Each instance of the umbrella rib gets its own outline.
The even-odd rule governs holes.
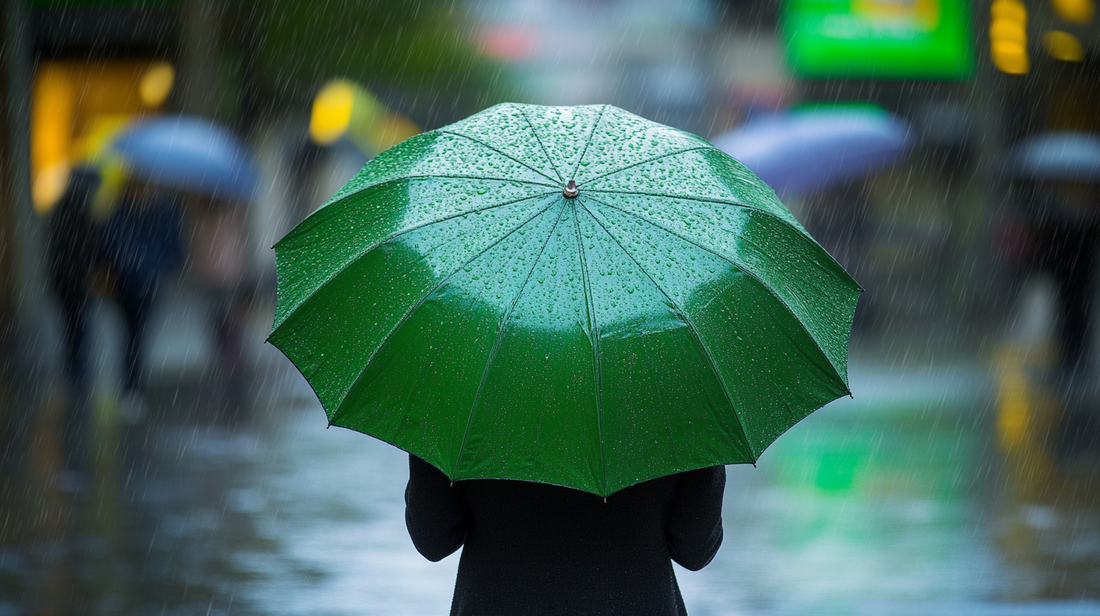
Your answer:
[[[482,212],[518,203],[526,200],[535,199],[553,194],[558,191],[554,190],[471,210],[467,210],[442,218],[422,223],[391,234],[369,246],[365,248],[357,255],[319,284],[310,292],[310,296],[323,289],[362,257],[386,243],[420,229],[468,215]],[[304,299],[294,310],[287,314],[278,325],[274,326],[269,338],[284,324],[306,303]]]
[[[594,123],[592,130],[585,144],[584,149],[576,164],[572,175],[570,179],[575,179],[577,173],[589,146],[593,140],[596,131],[608,106],[605,104],[601,109],[596,123]]]
[[[589,192],[623,195],[630,195],[647,196],[666,199],[685,200],[724,205],[745,209],[773,218],[779,222],[796,229],[803,242],[810,242],[815,246],[820,248],[809,235],[789,221],[774,213],[765,209],[758,207],[726,200],[718,199],[674,195],[659,193],[590,189]],[[822,253],[838,268],[842,271],[846,271],[827,250],[821,249]],[[591,197],[601,203],[625,213],[630,213],[599,199]],[[864,291],[863,287],[849,277],[849,278],[860,292]]]
[[[557,185],[511,178],[458,175],[422,174],[418,175],[406,175],[393,177],[374,183],[368,184],[344,194],[337,193],[339,199],[334,198],[322,205],[318,210],[329,207],[368,190],[382,186],[388,183],[408,180],[431,179],[447,179],[480,180],[503,182],[558,188]]]
[[[525,111],[521,108],[518,109],[530,128],[532,134],[536,139],[550,166],[558,177],[560,182],[564,182],[553,160],[550,156],[546,148]]]
[[[592,178],[586,179],[583,183],[579,183],[578,186],[587,185],[632,168],[643,165],[663,159],[694,151],[712,149],[716,149],[708,145],[706,146],[698,146],[670,152],[619,168],[598,176]]]
[[[484,147],[500,155],[513,161],[553,182],[553,178],[529,165],[517,158],[508,154],[503,151],[475,138],[459,133],[441,130],[437,132],[453,135],[467,139]]]
[[[471,407],[463,437],[455,464],[452,470],[451,477],[455,476],[460,466],[472,423],[473,416],[481,397],[491,366],[495,359],[504,336],[504,332],[518,303],[546,248],[554,234],[565,208],[564,197],[562,207],[552,228],[546,238],[523,283],[512,300],[507,311],[502,319],[492,347],[488,357]],[[549,211],[556,201],[541,212]]]
[[[403,314],[401,318],[382,339],[375,350],[366,361],[363,369],[348,389],[337,408],[337,412],[330,421],[330,426],[339,416],[339,411],[348,392],[355,388],[359,381],[366,372],[366,368],[371,364],[378,353],[393,335],[428,298],[458,272],[509,237],[517,231],[549,210],[557,202],[555,200],[516,227],[490,244],[473,256],[456,267],[451,273],[444,277]]]
[[[419,175],[410,175],[395,177],[379,183],[365,186],[353,192],[348,193],[340,198],[342,198],[361,192],[368,189],[385,183],[391,181],[415,179],[456,179],[483,180],[527,184],[557,188],[556,185],[533,181],[502,177],[492,177],[461,175],[423,174]]]
[[[606,467],[606,457],[603,425],[604,405],[602,393],[602,359],[600,347],[599,325],[596,319],[596,314],[590,279],[588,273],[586,254],[579,225],[579,219],[575,211],[573,219],[578,244],[582,278],[586,297],[586,308],[590,322],[591,340],[596,381],[596,397],[598,414],[597,419],[597,426],[599,435],[602,482],[603,491],[607,490]]]
[[[412,175],[392,178],[379,182],[367,185],[342,195],[337,200],[331,200],[319,207],[317,211],[337,206],[347,200],[364,192],[383,188],[388,184],[394,184],[414,180],[439,179],[456,179],[479,180],[498,182],[524,184],[535,186],[541,186],[554,189],[545,193],[540,193],[499,205],[504,205],[525,199],[551,193],[559,190],[559,186],[524,180],[471,176],[443,175]],[[273,244],[273,248],[277,248],[293,234],[293,229]],[[473,213],[480,210],[471,210],[466,213]],[[495,205],[483,209],[491,209]],[[312,214],[303,221],[310,219]]]
[[[703,352],[708,364],[720,385],[740,429],[743,441],[755,460],[757,456],[750,442],[729,390],[719,371],[712,353],[703,340],[695,326],[687,316],[683,309],[623,245],[618,240],[607,228],[599,218],[586,208],[589,214],[607,235],[639,269],[665,298],[688,328],[692,335]]]
[[[773,297],[792,317],[802,328],[820,350],[821,344],[805,325],[786,301],[768,284],[758,275],[750,270],[747,266],[743,265],[726,255],[704,246],[693,240],[685,237],[643,216],[615,206],[591,196],[589,198],[605,206],[638,219],[675,237],[717,257],[729,263],[755,281]],[[826,363],[830,366],[837,377],[844,385],[848,395],[851,395],[850,389],[836,367],[825,355]],[[755,208],[750,208],[754,211],[762,211]]]

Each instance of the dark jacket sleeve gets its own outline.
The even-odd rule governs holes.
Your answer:
[[[447,476],[428,463],[414,456],[409,455],[410,476],[405,494],[406,508],[406,523],[411,538],[417,550],[430,561],[438,561],[453,553],[463,544],[469,519],[469,510],[463,488],[460,484],[453,484]]]
[[[724,466],[717,466],[680,473],[671,504],[665,530],[667,546],[673,561],[694,572],[706,566],[718,551],[723,539],[722,506],[726,474]]]

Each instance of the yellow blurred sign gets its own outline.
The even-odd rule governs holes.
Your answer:
[[[310,123],[310,137],[319,145],[330,145],[345,136],[367,155],[373,156],[421,132],[421,128],[405,116],[387,109],[385,105],[369,92],[354,82],[347,80],[336,80],[323,87],[314,99]]]
[[[67,188],[71,168],[76,163],[91,161],[97,148],[103,148],[124,121],[156,109],[164,103],[174,83],[175,69],[163,61],[141,60],[104,60],[100,61],[47,61],[40,64],[34,78],[31,96],[31,157],[32,195],[35,211],[41,214],[48,213]]]

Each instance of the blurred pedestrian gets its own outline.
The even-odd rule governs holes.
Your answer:
[[[705,468],[654,479],[613,493],[605,499],[576,489],[522,481],[491,479],[451,482],[443,473],[421,459],[410,455],[410,476],[406,492],[406,526],[419,553],[436,562],[463,546],[451,611],[452,615],[487,614],[579,614],[680,615],[687,614],[672,567],[672,560],[692,571],[706,567],[715,555],[723,539],[721,512],[725,480],[724,466]]]
[[[60,309],[63,335],[62,348],[62,365],[66,386],[68,415],[63,430],[66,466],[73,470],[80,470],[86,465],[89,399],[88,358],[89,282],[93,266],[99,257],[101,229],[92,216],[91,205],[101,180],[94,170],[80,167],[72,171],[66,191],[52,209],[48,220],[46,249],[50,283]]]
[[[139,180],[130,179],[118,207],[107,220],[103,235],[103,250],[105,263],[114,280],[115,298],[124,317],[126,332],[124,348],[122,413],[125,420],[138,421],[144,417],[145,411],[142,377],[144,339],[148,318],[157,297],[162,277],[179,263],[182,253],[182,212],[171,193]]]
[[[246,208],[241,204],[197,195],[191,197],[190,217],[192,222],[189,259],[191,272],[208,301],[210,329],[217,353],[217,372],[223,392],[232,412],[241,409],[244,402],[244,351],[243,331],[247,305],[247,279],[245,228]]]
[[[1096,272],[1097,245],[1100,240],[1100,187],[1079,183],[1058,181],[1037,183],[1031,195],[1037,213],[1035,219],[1036,265],[1054,277],[1056,288],[1056,318],[1058,361],[1064,378],[1072,379],[1086,371],[1091,360],[1093,331],[1091,315],[1091,308]]]

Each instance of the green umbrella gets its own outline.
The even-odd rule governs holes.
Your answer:
[[[658,124],[611,106],[555,107],[502,104],[444,128],[409,139],[372,160],[328,202],[277,243],[278,303],[270,341],[289,357],[312,385],[332,424],[361,431],[423,458],[453,479],[508,478],[569,486],[603,496],[654,477],[719,464],[755,462],[769,443],[812,411],[847,393],[847,347],[859,286],[804,230],[765,185],[741,164],[693,135]]]

